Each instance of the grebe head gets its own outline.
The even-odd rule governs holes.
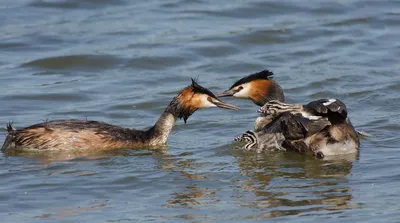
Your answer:
[[[192,78],[192,84],[182,90],[175,99],[170,103],[175,105],[173,106],[175,110],[174,112],[178,118],[183,118],[185,123],[189,116],[193,114],[196,110],[204,108],[211,108],[215,107],[234,110],[239,110],[239,107],[226,103],[217,98],[212,92],[205,88],[201,86]]]
[[[277,100],[284,101],[284,97],[282,88],[274,81],[272,79],[273,73],[267,70],[263,70],[263,71],[256,73],[250,75],[242,78],[236,82],[227,90],[216,94],[217,97],[222,97],[231,96],[239,98],[243,98],[250,99],[256,104],[260,106],[271,100]]]

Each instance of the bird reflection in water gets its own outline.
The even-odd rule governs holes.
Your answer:
[[[209,163],[200,161],[196,159],[191,159],[186,156],[194,155],[189,152],[185,152],[178,155],[162,154],[159,156],[155,157],[157,161],[157,166],[164,171],[169,171],[179,173],[175,180],[183,181],[182,186],[179,186],[177,191],[171,194],[171,198],[166,201],[165,207],[186,208],[194,208],[201,206],[218,203],[220,200],[217,194],[217,189],[206,187],[202,187],[203,182],[211,181],[208,177],[209,173],[198,173],[198,170],[208,167]]]
[[[240,173],[227,171],[208,171],[215,168],[220,164],[191,158],[193,154],[189,153],[183,153],[178,155],[160,154],[154,157],[157,161],[157,165],[160,169],[177,173],[172,180],[179,181],[179,186],[170,194],[170,198],[165,202],[164,206],[170,208],[186,209],[190,210],[199,208],[212,210],[222,204],[239,206],[243,208],[244,213],[250,213],[244,209],[249,209],[252,214],[244,216],[237,212],[225,217],[229,219],[259,219],[295,215],[322,215],[341,210],[356,208],[360,205],[352,201],[352,191],[347,178],[351,172],[354,161],[358,159],[358,154],[353,154],[349,156],[335,156],[334,159],[319,160],[314,157],[293,153],[272,152],[260,154],[248,153],[238,150],[233,150],[233,155],[236,159],[236,164]],[[235,200],[235,204],[225,204],[224,199],[227,195]],[[162,216],[169,219],[182,218],[179,216]],[[196,216],[195,219],[200,219],[207,216]],[[218,168],[224,169],[225,164],[221,164]]]
[[[163,219],[169,219],[186,218],[194,220],[206,217],[191,211],[199,208],[212,210],[220,205],[239,206],[244,210],[243,215],[239,213],[233,213],[225,217],[229,219],[255,219],[274,218],[282,216],[301,215],[327,215],[335,211],[356,208],[360,205],[352,200],[352,189],[348,182],[348,176],[351,172],[354,162],[359,157],[356,153],[351,157],[342,157],[336,156],[332,159],[319,160],[314,157],[293,153],[272,152],[257,154],[244,152],[240,150],[229,150],[222,159],[216,159],[221,161],[233,159],[233,163],[220,163],[201,158],[196,153],[186,152],[179,154],[164,153],[161,147],[159,151],[121,149],[94,155],[88,154],[84,157],[80,154],[56,154],[44,156],[32,156],[44,163],[69,162],[68,160],[60,161],[64,158],[74,158],[71,162],[96,162],[100,159],[108,159],[117,156],[151,156],[155,161],[156,168],[162,171],[169,172],[168,177],[178,186],[169,192],[168,198],[162,201],[164,207],[170,208],[187,209],[189,213],[172,216],[158,216]],[[60,211],[60,215],[49,210],[50,215],[44,214],[43,218],[64,215],[64,211]],[[226,205],[224,197],[232,197],[232,203]],[[79,169],[66,174],[79,174]],[[66,213],[76,213],[67,211]]]
[[[241,173],[246,179],[238,182],[239,186],[238,190],[242,191],[243,195],[238,202],[241,207],[260,210],[260,212],[246,217],[255,219],[272,218],[283,216],[304,214],[313,215],[330,214],[328,213],[319,211],[333,211],[356,208],[359,205],[352,201],[351,188],[348,184],[347,177],[351,171],[354,161],[358,159],[358,154],[353,154],[350,156],[335,156],[334,159],[321,161],[311,157],[303,156],[296,154],[273,152],[264,154],[244,153],[240,151],[236,151],[236,156]]]
[[[168,149],[167,145],[154,147],[153,146],[152,150],[147,150],[146,148],[132,149],[108,150],[96,151],[98,150],[84,150],[86,151],[78,150],[69,150],[61,151],[63,150],[55,151],[38,152],[26,151],[9,151],[3,154],[8,157],[19,156],[35,160],[39,164],[49,164],[60,163],[81,161],[82,162],[86,161],[89,162],[92,160],[103,159],[107,159],[114,156],[127,156],[134,155],[132,156],[150,155],[154,153],[165,153]]]
[[[48,219],[57,219],[59,220],[63,218],[84,213],[88,213],[97,211],[101,210],[107,206],[108,205],[106,200],[95,200],[91,202],[95,203],[93,205],[85,206],[80,206],[74,207],[76,206],[70,206],[59,208],[50,208],[46,209],[46,213],[43,214],[38,216],[35,216],[35,218]]]

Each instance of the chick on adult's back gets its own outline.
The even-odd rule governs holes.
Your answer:
[[[231,96],[239,98],[243,98],[252,100],[256,105],[262,106],[266,103],[273,101],[277,101],[284,102],[285,100],[284,92],[278,83],[272,79],[274,74],[271,71],[265,70],[258,72],[244,77],[235,82],[228,90],[222,92],[216,93],[216,97],[222,97]],[[272,121],[271,116],[261,114],[256,120],[254,128],[255,131],[261,131],[266,125]],[[358,136],[370,136],[368,133],[357,131]],[[352,128],[352,124],[348,118],[346,120],[348,128]]]
[[[336,155],[356,153],[359,147],[359,138],[353,126],[347,120],[347,109],[344,103],[337,99],[320,99],[309,103],[305,105],[291,104],[287,104],[277,101],[271,101],[265,104],[259,111],[272,118],[272,121],[264,127],[261,131],[255,132],[249,131],[234,139],[236,141],[245,141],[246,145],[243,147],[247,150],[254,150],[257,152],[261,152],[265,150],[282,149],[294,150],[302,153],[306,153],[310,152],[320,158],[322,158],[327,155]]]
[[[217,107],[227,109],[238,110],[238,107],[228,104],[220,100],[211,92],[207,89],[199,85],[192,79],[192,84],[184,88],[180,92],[170,103],[164,112],[152,128],[145,130],[138,130],[121,127],[97,121],[77,120],[62,120],[52,121],[36,124],[22,129],[16,130],[9,124],[7,128],[8,135],[2,147],[2,151],[11,151],[15,150],[32,151],[61,150],[71,150],[75,149],[82,150],[97,149],[95,150],[104,149],[129,148],[148,146],[152,146],[165,144],[177,118],[183,118],[185,122],[197,109]]]

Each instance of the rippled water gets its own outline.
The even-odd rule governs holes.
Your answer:
[[[399,164],[400,64],[400,1],[285,1],[202,1],[52,0],[3,0],[0,9],[0,124],[4,126],[13,119],[16,127],[23,127],[46,120],[72,118],[100,120],[127,127],[144,128],[151,126],[178,91],[190,83],[190,77],[199,77],[200,84],[214,91],[224,90],[242,76],[265,69],[271,69],[284,89],[289,102],[302,103],[323,97],[338,97],[348,105],[352,122],[357,128],[374,135],[363,139],[359,155],[322,161],[310,157],[289,153],[250,154],[239,151],[231,139],[245,130],[253,128],[256,106],[245,100],[226,99],[242,108],[238,112],[216,109],[197,111],[185,124],[179,120],[170,137],[168,147],[155,151],[120,150],[101,154],[78,154],[64,153],[0,155],[0,216],[3,222],[41,222],[47,220],[59,222],[132,222],[154,221],[167,222],[220,222],[231,221],[241,222],[265,219],[292,222],[322,221],[327,222],[400,222],[400,197],[397,190],[400,186]],[[1,128],[0,143],[6,135]]]

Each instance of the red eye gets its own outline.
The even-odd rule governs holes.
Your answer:
[[[243,88],[243,86],[239,86],[238,90],[242,90]]]

